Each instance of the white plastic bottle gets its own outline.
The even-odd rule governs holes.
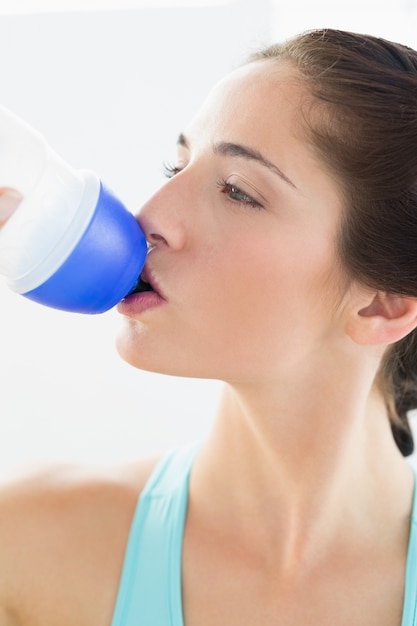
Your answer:
[[[0,188],[10,188],[19,192],[23,198],[18,208],[0,231],[0,273],[5,276],[11,289],[42,304],[64,310],[85,313],[99,313],[110,309],[135,288],[145,261],[147,250],[146,238],[135,218],[92,172],[73,169],[52,150],[40,133],[4,107],[0,106]]]

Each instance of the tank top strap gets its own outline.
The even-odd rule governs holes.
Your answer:
[[[184,626],[182,608],[181,585],[181,570],[183,535],[188,499],[189,476],[198,445],[194,444],[172,452],[160,460],[153,471],[138,501],[128,540],[119,590],[112,622],[112,626]]]
[[[413,508],[410,523],[410,534],[406,568],[405,589],[403,611],[402,622],[402,626],[417,626],[417,471],[414,467],[414,489]]]

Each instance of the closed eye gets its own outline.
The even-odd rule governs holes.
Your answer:
[[[225,194],[230,201],[234,203],[239,203],[243,205],[258,209],[263,209],[264,207],[261,203],[257,201],[245,192],[235,185],[223,179],[217,182],[217,184],[223,194]]]
[[[224,179],[217,181],[217,185],[223,194],[232,202],[241,204],[247,207],[258,209],[264,209],[263,205],[234,184]],[[183,170],[177,166],[173,165],[168,162],[163,162],[163,173],[166,178],[171,179]]]
[[[163,173],[165,177],[169,179],[173,177],[181,171],[181,168],[177,168],[179,167],[173,165],[168,162],[163,162]]]

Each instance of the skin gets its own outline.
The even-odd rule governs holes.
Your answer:
[[[11,188],[3,187],[0,190],[0,227],[4,225],[9,217],[12,215],[19,205],[22,199],[21,194],[16,190]]]
[[[160,305],[140,312],[122,305],[118,348],[122,357],[136,367],[171,374],[221,379],[226,383],[212,432],[203,446],[192,471],[183,552],[183,600],[185,626],[313,625],[400,626],[413,485],[413,475],[393,442],[383,401],[373,381],[386,346],[416,328],[417,306],[415,301],[372,291],[349,281],[338,261],[334,241],[343,211],[339,190],[303,136],[299,111],[306,94],[290,66],[263,61],[239,69],[217,86],[198,115],[182,133],[174,174],[143,208],[138,218],[153,248],[146,264],[165,300]],[[0,605],[10,616],[0,624],[36,625],[97,624],[110,625],[127,535],[136,499],[154,463],[150,461],[94,477],[67,470],[11,483],[0,495]],[[230,148],[230,142],[256,152],[249,153]]]

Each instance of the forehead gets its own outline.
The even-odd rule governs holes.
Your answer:
[[[297,77],[295,70],[288,63],[267,60],[250,63],[232,72],[214,87],[197,115],[190,126],[190,131],[195,130],[206,135],[215,134],[233,141],[233,134],[244,136],[249,143],[275,147],[291,137],[295,139],[301,104],[305,91]]]
[[[194,150],[209,148],[215,143],[223,141],[242,144],[259,152],[267,159],[276,163],[293,180],[290,171],[296,179],[304,167],[311,169],[311,164],[317,165],[315,156],[302,131],[301,118],[301,108],[306,96],[306,89],[299,78],[296,71],[289,63],[273,60],[262,60],[253,62],[239,68],[228,75],[213,88],[197,115],[185,130],[185,134]]]
[[[323,192],[330,193],[334,199],[340,199],[338,187],[324,164],[319,160],[316,152],[303,130],[303,106],[311,98],[296,69],[288,62],[273,60],[262,60],[248,64],[232,72],[214,87],[197,115],[185,131],[187,137],[193,150],[197,152],[211,147],[214,143],[224,141],[242,144],[259,152],[267,159],[276,164],[295,184],[303,195],[314,196]]]

